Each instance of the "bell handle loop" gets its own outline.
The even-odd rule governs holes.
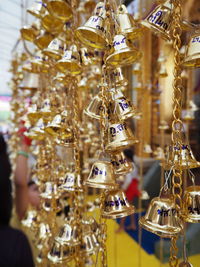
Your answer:
[[[128,13],[127,10],[126,6],[122,3],[125,1],[121,0],[120,0],[120,4],[118,8],[118,14],[123,14]]]

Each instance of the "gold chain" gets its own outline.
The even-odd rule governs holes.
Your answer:
[[[174,105],[173,112],[172,135],[172,142],[173,150],[176,146],[181,153],[182,141],[181,132],[183,124],[181,120],[182,95],[182,88],[181,65],[181,59],[180,55],[181,39],[180,40],[182,30],[181,29],[181,0],[174,0],[173,2],[174,6],[173,15],[172,34],[173,38],[174,58],[174,64],[175,62],[174,71],[174,75],[173,90],[174,88],[173,97],[173,101]],[[172,185],[172,191],[176,205],[176,210],[179,211],[182,204],[182,170],[180,169],[173,168]],[[173,237],[171,240],[170,257],[169,265],[172,267],[176,267],[178,264],[178,259],[177,255],[178,253],[178,249],[176,244],[177,240],[177,237]]]

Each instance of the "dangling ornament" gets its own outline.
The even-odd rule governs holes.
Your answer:
[[[47,2],[46,7],[51,14],[56,17],[65,22],[70,20],[72,18],[73,12],[71,8],[71,7],[67,1],[63,0],[51,0]]]
[[[57,38],[56,38],[52,40],[48,46],[48,47],[43,50],[43,53],[49,57],[55,59],[55,60],[59,60],[62,56],[64,49],[64,42],[61,40]]]
[[[197,68],[200,67],[200,35],[200,31],[199,30],[192,34],[192,35],[190,39],[189,43],[186,49],[186,54],[183,64],[186,67],[193,67]]]
[[[133,169],[133,164],[127,160],[123,152],[116,152],[111,154],[111,162],[114,168],[114,171],[116,175],[120,175],[128,173],[132,171]]]

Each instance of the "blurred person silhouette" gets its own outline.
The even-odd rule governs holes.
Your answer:
[[[131,149],[127,149],[123,151],[128,161],[132,162],[133,168],[133,170],[125,176],[125,179],[121,187],[124,192],[125,190],[126,197],[130,204],[135,204],[137,201],[140,194],[138,187],[139,181],[139,176],[138,169],[135,163],[134,162],[134,154],[132,150]],[[131,216],[130,214],[130,225],[126,227],[126,229],[131,230],[136,230],[136,226],[135,217],[133,213]],[[124,230],[125,230],[125,225],[126,217],[123,217],[120,221],[119,228],[115,231],[118,233]]]
[[[12,209],[12,187],[10,177],[11,172],[11,168],[8,157],[7,152],[7,147],[2,134],[0,134],[0,241],[1,239],[0,246],[0,267],[30,267],[34,266],[32,254],[30,246],[28,241],[26,237],[22,232],[18,230],[13,228],[9,225],[11,217]]]

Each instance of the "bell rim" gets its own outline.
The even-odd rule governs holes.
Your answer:
[[[174,231],[179,229],[177,228],[179,227],[170,227],[163,229],[164,228],[159,228],[159,226],[158,225],[158,230],[155,230],[155,229],[152,224],[153,223],[150,223],[147,219],[146,221],[145,217],[141,217],[139,221],[139,223],[144,229],[153,233],[161,237],[167,238],[171,238],[172,237],[177,236],[182,232],[183,228],[180,224],[180,228],[178,232]],[[165,231],[169,230],[168,231],[168,232]]]
[[[73,14],[72,10],[70,6],[67,2],[63,1],[64,2],[60,4],[63,5],[64,3],[65,7],[67,7],[66,10],[68,7],[68,13],[71,13],[67,16],[66,14],[60,15],[59,15],[55,12],[53,11],[55,11],[55,7],[52,6],[53,3],[51,2],[59,2],[57,1],[51,0],[53,1],[49,1],[46,6],[46,7],[49,12],[50,13],[61,20],[66,22],[70,20],[72,18]],[[64,6],[60,7],[62,9],[63,7]]]
[[[141,52],[136,49],[138,48],[132,47],[130,48],[125,48],[121,49],[118,51],[116,51],[108,56],[105,61],[107,65],[115,67],[118,66],[130,65],[134,63],[134,62],[138,60],[139,56],[140,58],[142,54]],[[119,60],[112,61],[115,63],[108,62],[111,61],[109,60],[119,55],[124,53],[130,53],[130,58],[132,54],[136,53],[135,58],[134,56],[134,61],[133,59],[131,60],[132,59],[126,60],[121,62],[120,58]]]
[[[58,236],[55,237],[56,242],[57,242],[61,245],[63,245],[76,246],[80,244],[81,243],[77,240],[78,241],[65,241],[67,240],[63,241],[63,238],[62,238]]]
[[[80,187],[72,187],[74,186],[68,187],[61,186],[57,189],[60,191],[62,191],[69,192],[67,191],[74,192],[74,191],[77,192],[83,192],[83,189]]]
[[[140,22],[142,23],[141,24],[147,28],[151,30],[153,30],[152,32],[157,35],[160,35],[163,39],[168,41],[170,40],[170,36],[167,36],[169,35],[165,32],[161,32],[159,27],[156,27],[156,26],[149,23],[148,21],[144,20]],[[155,33],[154,29],[155,30],[157,31]]]
[[[133,206],[129,207],[128,207],[126,212],[123,212],[123,214],[117,214],[117,211],[115,215],[115,212],[112,213],[112,212],[109,214],[105,214],[107,213],[102,212],[102,217],[108,219],[113,219],[122,218],[130,215],[134,213],[135,213],[135,209]]]
[[[82,26],[80,27],[79,27],[75,30],[75,34],[78,39],[85,45],[88,47],[93,48],[104,50],[103,49],[107,47],[108,41],[106,37],[105,34],[104,35],[100,30],[96,29],[91,28],[93,27],[88,27]],[[80,32],[80,31],[84,31],[91,32],[95,34],[103,40],[102,44],[98,43],[99,44],[95,44],[89,40],[89,41],[85,38],[83,36]],[[104,37],[103,39],[102,35],[102,33]]]
[[[138,143],[138,140],[134,138],[130,139],[128,140],[130,141],[124,141],[126,140],[113,144],[107,145],[105,149],[105,150],[110,151],[115,151],[122,150],[126,147],[128,147],[134,144]],[[119,145],[119,146],[116,145],[120,144]]]
[[[187,67],[191,67],[192,69],[192,67],[197,68],[195,67],[200,67],[200,58],[197,58],[197,55],[199,56],[199,52],[198,54],[190,55],[192,56],[187,56],[184,61],[183,64],[183,66]]]
[[[172,166],[174,166],[174,168],[181,169],[185,169],[183,170],[188,169],[196,168],[200,167],[200,162],[196,161],[194,162],[196,163],[191,164],[191,163],[186,164],[188,165],[183,164],[185,165],[173,164],[175,165],[171,164],[165,164],[164,162],[163,167],[163,168],[167,170],[171,169]]]
[[[61,59],[62,56],[61,55],[58,51],[46,48],[43,50],[43,53],[49,57],[53,58],[53,59],[57,60]]]
[[[132,165],[131,167],[127,167],[127,170],[122,171],[124,170],[120,171],[118,171],[115,169],[114,168],[115,175],[121,175],[126,174],[132,171],[133,169]],[[128,170],[128,168],[129,168],[129,169]]]
[[[85,114],[91,118],[95,119],[100,120],[101,116],[99,115],[95,115],[95,114],[90,112],[86,109],[84,109],[84,114]]]
[[[186,214],[182,214],[182,216],[185,222],[192,223],[200,223],[200,215],[198,215],[199,219],[195,218],[196,217],[189,215],[188,217],[188,214],[184,213]]]
[[[88,187],[96,188],[98,189],[102,189],[113,190],[118,189],[119,185],[117,184],[111,184],[105,183],[103,184],[95,183],[91,181],[85,181],[83,184]]]
[[[69,61],[71,60],[66,60],[62,61],[62,59],[60,60],[55,64],[55,68],[59,69],[57,70],[63,73],[70,73],[76,75],[80,74],[82,70],[81,67],[81,65],[77,63],[73,62]],[[72,68],[73,64],[76,68],[77,69],[72,70]]]
[[[118,113],[120,119],[122,120],[126,120],[130,118],[135,116],[137,112],[133,110],[131,111],[130,111],[124,114],[121,114],[119,111],[119,115]]]
[[[56,256],[52,256],[50,253],[50,251],[47,255],[47,258],[54,264],[62,263],[71,261],[72,259],[72,255],[68,256],[68,257],[63,259],[63,256],[62,259],[59,260]],[[56,257],[56,261],[55,259]]]

